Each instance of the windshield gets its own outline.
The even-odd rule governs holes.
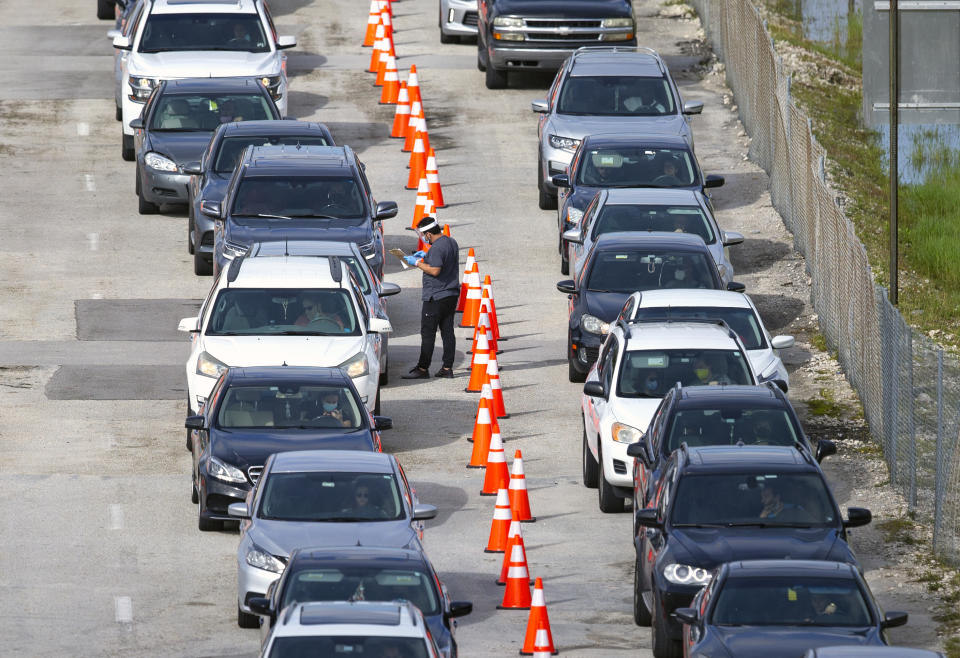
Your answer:
[[[259,17],[255,14],[228,14],[224,13],[202,14],[165,14],[151,13],[142,32],[139,48],[140,53],[151,53],[173,51],[238,51],[263,53],[271,51]]]
[[[627,352],[622,360],[618,382],[618,395],[625,397],[662,397],[667,390],[679,382],[684,386],[707,385],[751,385],[755,383],[742,352],[735,350],[678,349],[674,350],[633,350]]]
[[[582,155],[578,183],[585,185],[599,187],[688,187],[698,183],[698,174],[689,152],[683,149],[629,147],[624,148],[592,149]]]
[[[399,570],[379,565],[371,564],[361,567],[349,567],[306,569],[292,574],[286,587],[279,610],[294,602],[331,601],[392,601],[396,599],[403,599],[411,602],[419,608],[423,614],[428,616],[440,614],[438,599],[430,576],[417,570]]]
[[[308,636],[296,636],[276,637],[268,654],[269,658],[333,658],[337,656],[352,656],[378,658],[428,658],[434,654],[428,650],[424,639],[419,637],[349,636],[329,636],[312,635]]]
[[[362,426],[362,414],[351,390],[342,386],[320,386],[291,383],[285,383],[281,386],[233,386],[228,389],[218,410],[218,425],[222,428],[269,428],[282,429],[294,427],[302,429],[325,428],[342,428],[355,429]]]
[[[256,94],[198,94],[194,95],[178,94],[165,95],[157,100],[157,106],[151,117],[150,129],[156,131],[214,131],[219,124],[235,121],[273,119],[273,114],[264,95],[256,92]]]
[[[856,581],[852,579],[801,577],[794,578],[766,577],[762,578],[748,577],[728,578],[717,595],[711,623],[720,626],[760,625],[809,626],[853,626],[860,627],[872,625],[870,609]]]
[[[719,287],[712,276],[714,265],[707,254],[691,252],[675,253],[646,250],[642,252],[632,251],[602,251],[595,254],[586,287],[590,291],[627,293],[664,288],[700,288],[715,289]]]
[[[233,171],[247,146],[286,145],[297,146],[295,145],[307,146],[311,145],[324,146],[332,145],[322,136],[315,134],[311,136],[272,136],[268,137],[260,136],[247,136],[229,137],[222,139],[214,164],[213,169],[216,173],[229,173]]]
[[[722,307],[650,307],[652,308],[638,308],[634,318],[653,321],[672,319],[694,318],[699,319],[722,319],[738,335],[747,350],[764,349],[768,346],[753,308]]]
[[[564,85],[559,98],[557,110],[558,114],[625,116],[657,116],[675,113],[674,101],[667,80],[661,77],[617,76],[570,76]]]
[[[275,472],[268,476],[259,509],[259,518],[270,520],[291,521],[365,522],[396,520],[404,519],[405,511],[396,481],[392,474],[344,472],[307,472],[301,473]]]
[[[593,239],[605,233],[625,231],[653,231],[689,233],[701,237],[706,244],[714,244],[716,238],[710,222],[702,210],[696,206],[642,205],[608,204],[602,207],[594,224]]]
[[[205,335],[360,335],[360,329],[347,291],[340,289],[255,289],[228,288],[221,290],[213,306]]]
[[[685,441],[690,447],[716,445],[733,445],[741,442],[745,445],[775,445],[792,446],[801,442],[786,410],[765,408],[757,409],[744,409],[740,407],[714,407],[679,410],[674,414],[664,452],[668,454],[680,447]]]
[[[719,474],[687,475],[681,479],[674,497],[671,522],[675,526],[719,525],[724,526],[836,526],[836,512],[822,477],[814,473],[760,474],[723,473]]]
[[[281,219],[312,218],[319,221],[336,220],[337,225],[355,226],[366,222],[365,207],[360,189],[352,177],[292,177],[245,177],[240,183],[231,212],[234,216],[247,217],[270,216]]]

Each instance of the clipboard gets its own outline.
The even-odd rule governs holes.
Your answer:
[[[388,250],[388,251],[400,260],[403,271],[411,268],[404,260],[407,255],[402,249],[398,248],[393,248]]]

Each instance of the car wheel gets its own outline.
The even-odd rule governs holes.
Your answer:
[[[143,195],[142,186],[140,183],[139,172],[137,174],[138,202],[138,211],[140,215],[149,215],[159,213],[159,207],[158,205],[145,200]]]
[[[508,85],[508,74],[506,70],[498,70],[493,66],[488,64],[485,73],[485,84],[488,89],[505,89]]]
[[[373,412],[374,415],[380,415],[381,413],[380,387],[378,387],[376,395],[374,407]]]
[[[484,60],[484,49],[481,41],[478,36],[477,45],[478,49],[477,60],[477,69],[482,72],[486,71],[487,66]]]
[[[378,382],[380,386],[386,386],[389,382],[389,372],[388,370],[389,366],[389,362],[384,364],[384,365],[379,375]]]
[[[195,223],[193,211],[193,204],[192,201],[188,207],[188,230],[187,241],[188,253],[191,255],[195,253],[195,248],[193,239],[195,230]]]
[[[602,453],[598,445],[598,462],[599,466],[598,485],[598,501],[599,509],[605,513],[619,513],[624,511],[624,500],[616,495],[613,487],[608,482],[605,475]]]
[[[134,143],[134,139],[132,135],[122,134],[121,154],[123,161],[135,161]]]
[[[237,612],[237,623],[240,628],[259,628],[260,624],[260,619],[259,615],[251,614],[243,612],[238,605]]]
[[[655,588],[653,594],[654,610],[651,617],[652,650],[655,658],[681,658],[682,654],[680,642],[673,640],[669,637],[666,621],[660,616],[661,606],[658,595]]]
[[[198,516],[198,529],[203,532],[223,530],[223,522],[218,520],[214,520],[204,517],[203,512],[203,507],[199,497],[199,491],[197,501]]]
[[[207,259],[200,251],[194,250],[193,258],[195,275],[200,276],[209,276],[213,274],[213,267],[212,262],[207,260]]]
[[[586,378],[586,374],[580,372],[575,365],[574,358],[568,355],[568,380],[573,383],[583,383]]]
[[[651,617],[650,612],[643,600],[643,593],[640,574],[642,566],[640,557],[637,557],[635,564],[633,601],[633,614],[635,624],[639,626],[651,626]]]
[[[115,109],[115,120],[120,121],[122,121],[122,110],[121,106],[117,105]]]
[[[195,478],[195,476],[192,482],[191,496],[191,500],[193,504],[199,504],[199,495]]]
[[[192,430],[186,430],[187,434],[186,443],[186,448],[188,452],[192,452],[193,447],[192,434]]]
[[[562,275],[569,275],[570,270],[569,261],[563,252],[561,258],[560,271]],[[563,250],[561,246],[562,251],[564,252],[567,250]]]
[[[557,209],[557,197],[549,192],[546,188],[543,173],[543,166],[541,160],[538,165],[538,194],[539,192],[538,204],[539,208],[545,210],[553,210]]]
[[[583,483],[586,488],[596,488],[598,476],[598,464],[590,450],[585,429],[584,428],[582,440],[582,471]]]
[[[115,0],[97,0],[97,18],[102,20],[115,19]]]

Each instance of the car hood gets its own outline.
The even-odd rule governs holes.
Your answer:
[[[374,451],[375,447],[369,429],[360,429],[347,432],[330,429],[324,431],[310,430],[241,431],[214,429],[211,433],[211,453],[218,458],[245,471],[252,466],[262,466],[270,454],[295,450],[349,450]]]
[[[617,421],[631,426],[646,433],[652,417],[662,401],[662,397],[654,398],[616,398],[615,407],[612,412]]]
[[[711,627],[711,633],[716,633],[716,638],[726,649],[729,655],[739,658],[768,658],[771,654],[771,647],[776,645],[776,655],[791,658],[801,658],[809,648],[839,645],[881,645],[872,628],[810,628],[798,629],[794,627],[774,626],[749,626],[732,628],[720,627]]]
[[[182,132],[170,133],[150,131],[149,149],[169,157],[181,166],[187,163],[201,160],[204,149],[209,145],[212,131]]]
[[[614,132],[628,134],[645,133],[672,135],[689,135],[689,124],[682,115],[626,117],[620,116],[589,116],[556,114],[551,117],[550,133],[580,140],[589,135]]]
[[[204,336],[204,350],[228,366],[241,367],[286,365],[290,366],[305,366],[336,367],[363,349],[363,336]]]
[[[585,290],[583,293],[586,312],[599,318],[605,322],[612,322],[618,315],[630,293],[608,292],[593,292]]]
[[[834,560],[842,562],[856,563],[849,548],[834,528],[673,528],[671,539],[675,542],[670,560],[680,563],[691,564],[711,570],[720,564],[734,560],[777,559]]]
[[[129,74],[164,79],[223,77],[248,77],[280,74],[279,61],[275,54],[270,52],[262,53],[211,51],[180,51],[176,52],[148,53],[132,52],[128,59]]]
[[[330,522],[294,522],[256,519],[248,532],[249,540],[274,555],[287,556],[297,547],[349,546],[354,545],[403,548],[411,544],[418,546],[417,535],[408,520],[394,521],[377,521],[344,523]]]
[[[594,17],[629,17],[633,13],[630,3],[623,0],[592,0],[586,3],[581,0],[552,0],[548,3],[541,0],[497,0],[496,5],[497,13],[501,15],[514,14],[528,16],[557,16],[565,18]]]
[[[359,226],[343,227],[331,227],[328,222],[305,219],[255,219],[243,218],[244,225],[229,221],[227,239],[231,242],[241,244],[250,244],[263,241],[276,240],[279,233],[290,240],[320,240],[340,242],[353,242],[364,244],[371,241],[373,229],[369,222]]]

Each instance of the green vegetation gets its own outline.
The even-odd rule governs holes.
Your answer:
[[[829,351],[825,336],[820,332],[818,331],[810,337],[810,344],[815,348],[820,351],[825,352]]]
[[[818,393],[817,397],[812,398],[807,401],[807,405],[809,413],[814,416],[826,416],[834,418],[845,418],[850,410],[848,405],[837,400],[832,389],[826,388],[821,388]]]

